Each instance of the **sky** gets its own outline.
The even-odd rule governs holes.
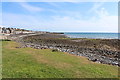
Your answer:
[[[27,29],[32,30],[42,31],[59,32],[118,32],[118,3],[116,2],[2,2],[2,24],[0,24],[0,25],[8,27],[14,27]]]

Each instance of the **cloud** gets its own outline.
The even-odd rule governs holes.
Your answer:
[[[90,13],[98,11],[98,9],[105,3],[103,2],[97,2],[95,3],[94,3],[93,7],[87,12]]]
[[[7,13],[3,13],[2,17],[4,17],[2,19],[3,23],[1,23],[5,26],[11,27],[15,27],[28,28],[30,27],[32,30],[33,25],[35,28],[35,25],[39,25],[39,21],[37,20],[36,19],[34,16],[28,15],[19,14]],[[32,26],[32,27],[31,28],[31,26]]]
[[[51,22],[52,25],[50,26],[54,26],[53,31],[57,30],[62,31],[70,31],[74,32],[78,31],[79,32],[84,31],[88,32],[86,31],[91,32],[95,32],[93,31],[100,32],[117,32],[118,30],[118,17],[116,16],[108,16],[102,17],[99,19],[95,21],[91,20],[92,19],[86,20],[77,20],[70,17],[60,17],[56,16],[56,18],[55,16],[53,22]]]
[[[60,8],[61,8],[59,5],[54,2],[47,2],[47,4],[48,4],[55,7]]]
[[[2,0],[2,2],[27,2],[29,0],[25,1],[27,0]]]
[[[12,13],[3,13],[3,24],[6,26],[13,26],[22,28],[35,30],[48,31],[60,31],[68,32],[66,31],[77,32],[96,32],[117,32],[118,30],[118,16],[114,16],[110,15],[104,7],[101,6],[105,3],[95,3],[92,8],[88,12],[92,14],[93,13],[97,14],[95,15],[97,16],[92,16],[92,17],[86,20],[83,20],[82,17],[83,17],[79,11],[71,12],[73,11],[63,11],[58,10],[46,9],[44,10],[52,11],[59,14],[53,16],[53,15],[45,19],[44,17],[40,15],[37,17],[36,17],[33,15],[14,14]],[[40,8],[33,6],[32,7],[27,3],[22,3],[21,5],[26,9],[29,11],[42,11],[41,8]],[[50,4],[57,7],[58,6],[60,6],[56,4]],[[58,15],[62,13],[63,15]]]
[[[93,13],[97,16],[94,17],[98,18],[105,17],[109,15],[108,11],[103,7],[103,6],[105,2],[101,2],[99,3],[94,3],[93,7],[88,11],[89,14]]]
[[[5,27],[7,26],[0,25],[1,29],[3,27]]]
[[[79,32],[77,31],[81,32],[85,31],[92,32],[96,31],[97,32],[117,32],[118,30],[118,18],[117,16],[113,16],[107,15],[96,20],[95,21],[91,19],[87,20],[76,19],[69,16],[52,16],[51,20],[48,21],[44,19],[44,21],[42,17],[40,18],[35,17],[30,15],[14,14],[3,13],[3,22],[4,26],[11,26],[11,27],[13,26],[21,28],[36,30],[47,31],[63,31],[67,32],[68,31]]]
[[[96,10],[96,14],[97,13],[99,17],[104,17],[108,15],[109,15],[109,14],[105,8],[101,8],[100,10]]]
[[[31,12],[36,12],[43,11],[43,8],[37,7],[31,5],[26,2],[21,2],[23,3],[19,3],[22,7]]]

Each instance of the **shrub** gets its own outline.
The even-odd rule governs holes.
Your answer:
[[[56,49],[52,49],[52,52],[58,52],[58,50]]]
[[[0,41],[10,41],[12,40],[4,39],[0,39]]]

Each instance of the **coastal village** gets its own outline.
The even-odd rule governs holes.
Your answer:
[[[0,34],[0,39],[7,39],[8,36],[12,34],[29,34],[42,33],[48,33],[44,31],[35,31],[23,29],[16,28],[2,27],[0,25],[0,30],[1,36]]]
[[[22,29],[14,28],[10,28],[0,27],[0,32],[6,34],[14,34],[25,33],[29,33],[33,31],[30,31]]]

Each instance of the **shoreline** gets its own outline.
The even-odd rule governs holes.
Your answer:
[[[70,54],[72,54],[76,56],[82,56],[87,58],[88,60],[99,63],[113,65],[120,66],[118,62],[119,61],[118,57],[118,53],[120,53],[119,49],[118,48],[119,45],[115,45],[120,41],[117,39],[97,39],[81,38],[70,38],[63,34],[52,34],[48,33],[44,34],[39,34],[33,33],[35,34],[12,34],[7,37],[7,39],[13,40],[22,44],[21,48],[22,47],[29,47],[37,49],[54,49],[62,52],[66,52]]]
[[[117,50],[117,46],[115,46],[117,42],[115,41],[119,41],[116,39],[112,39],[114,40],[108,39],[85,39],[87,38],[77,39],[78,40],[80,40],[80,42],[73,41],[76,40],[76,39],[66,37],[65,35],[55,34],[36,34],[32,35],[28,34],[29,35],[25,35],[23,36],[19,35],[19,38],[17,34],[17,39],[14,40],[22,44],[21,48],[22,47],[31,47],[37,49],[54,49],[62,52],[66,52],[70,54],[72,54],[78,56],[82,56],[88,58],[88,60],[99,63],[113,65],[120,66],[118,63],[118,53],[120,52],[118,48]],[[107,42],[109,46],[108,46],[101,45],[101,41],[102,42],[106,45],[105,42]],[[15,35],[11,35],[11,39],[13,37],[15,37]],[[111,48],[111,46],[114,46],[116,47],[115,48]],[[114,45],[111,43],[115,42],[114,44]],[[109,44],[110,43],[112,44]]]
[[[119,33],[111,33],[107,32],[109,33],[99,32],[65,32],[64,34],[71,38],[82,38],[95,39],[120,39],[119,37]]]
[[[27,34],[23,33],[22,35],[25,35],[28,34],[26,35],[33,34],[37,35],[42,34],[53,34],[62,35],[66,37],[67,38],[74,39],[78,40],[76,39],[89,39],[102,40],[117,40],[115,39],[119,40],[119,36],[118,38],[89,38],[79,37],[81,38],[76,37],[76,38],[68,36],[67,34],[63,33],[55,33],[57,32],[49,33],[37,33],[33,32],[35,33],[25,33]],[[10,36],[8,35],[20,35],[22,34],[12,34],[14,33],[10,34],[1,33],[0,35],[0,39],[8,39],[6,38]],[[118,34],[118,33],[117,32],[117,34]]]

